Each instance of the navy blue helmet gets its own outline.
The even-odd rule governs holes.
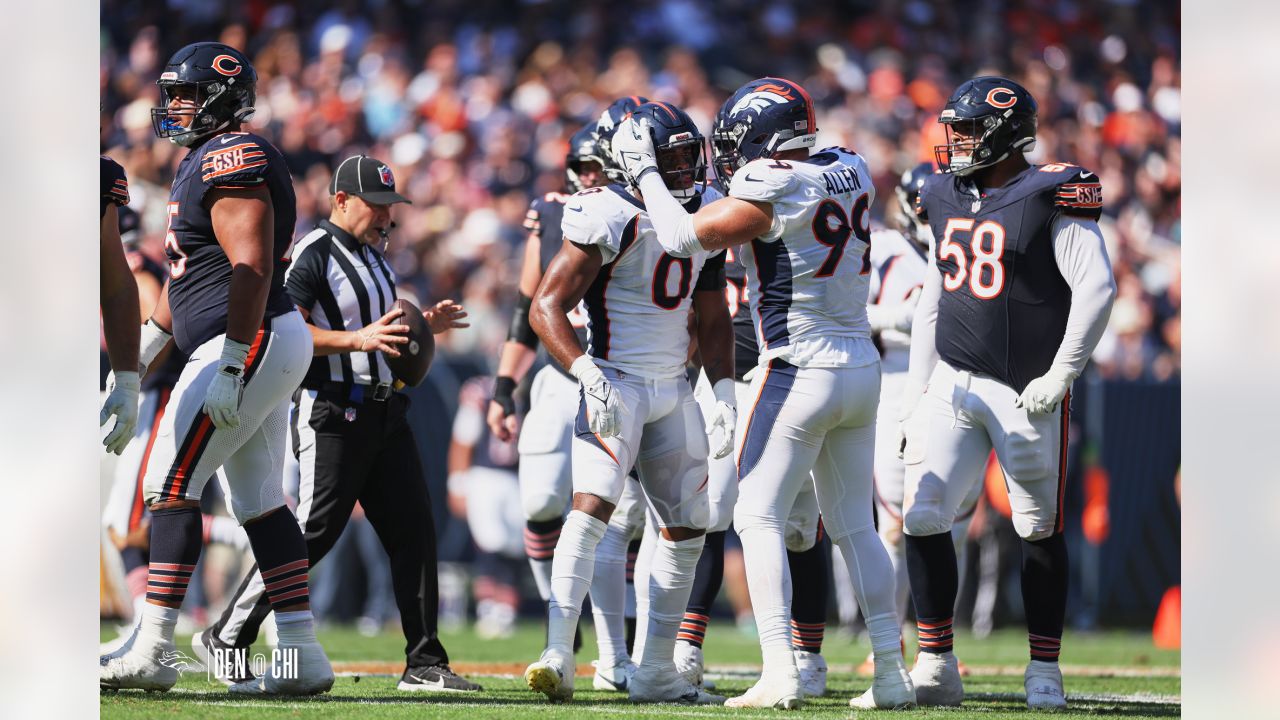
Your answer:
[[[597,139],[602,157],[606,174],[614,182],[624,183],[628,181],[625,172],[612,161],[611,140],[618,125],[636,109],[650,100],[642,96],[634,95],[616,99],[602,112],[596,124]]]
[[[197,42],[180,49],[170,58],[157,82],[161,91],[162,107],[152,108],[152,124],[156,135],[183,146],[190,146],[215,133],[224,130],[233,122],[242,122],[254,114],[256,71],[240,51],[224,44],[212,42]],[[175,97],[193,100],[196,107],[184,109],[170,109],[169,105]],[[190,115],[192,121],[184,127],[177,118]]]
[[[653,101],[640,106],[632,114],[633,119],[639,120],[648,128],[651,135],[658,171],[674,198],[684,201],[697,196],[706,185],[705,139],[691,118],[681,109],[667,102]]]
[[[927,179],[937,171],[933,163],[923,162],[903,172],[895,189],[896,207],[899,227],[909,240],[924,247],[928,247],[930,230],[927,223],[920,219],[918,202],[921,190]]]
[[[947,102],[939,117],[946,130],[947,144],[935,146],[935,159],[944,172],[966,175],[978,169],[991,166],[1007,158],[1015,151],[1026,152],[1034,147],[1037,124],[1037,102],[1025,88],[1005,77],[983,76],[969,80],[958,87]]]
[[[605,159],[607,156],[603,154],[596,131],[597,123],[593,121],[585,125],[573,134],[570,138],[565,167],[568,188],[575,193],[590,187],[582,182],[579,176],[584,163],[598,163],[602,172],[606,165]]]
[[[726,193],[730,177],[738,168],[755,159],[772,157],[776,153],[797,148],[811,148],[815,144],[817,129],[813,102],[805,90],[798,84],[782,78],[766,77],[749,82],[737,90],[723,105],[717,116],[712,135],[712,150],[717,182]]]

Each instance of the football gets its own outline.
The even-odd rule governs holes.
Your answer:
[[[392,307],[402,310],[404,314],[394,321],[409,326],[409,343],[400,346],[401,356],[395,357],[384,354],[385,360],[397,379],[410,386],[418,386],[427,375],[435,353],[434,338],[421,310],[408,300],[398,298]]]

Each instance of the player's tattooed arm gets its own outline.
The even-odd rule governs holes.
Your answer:
[[[247,345],[252,342],[262,324],[273,270],[273,230],[274,216],[271,196],[265,185],[246,188],[221,188],[210,191],[207,195],[214,232],[232,267],[232,276],[229,289],[228,315],[226,336],[230,339]]]
[[[602,267],[604,260],[598,247],[579,245],[565,239],[561,249],[552,260],[533,298],[530,310],[530,323],[549,352],[564,368],[569,369],[584,351],[567,315],[582,299]]]

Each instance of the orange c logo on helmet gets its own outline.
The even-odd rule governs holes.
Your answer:
[[[223,54],[214,58],[211,65],[216,72],[229,77],[237,75],[242,71],[242,66],[236,58],[227,54]]]
[[[1016,92],[1010,89],[1002,87],[998,87],[990,90],[985,99],[986,103],[998,108],[1002,109],[1011,107],[1017,103],[1017,97]],[[1004,94],[1008,96],[1007,100],[1002,101],[996,100],[997,94]]]

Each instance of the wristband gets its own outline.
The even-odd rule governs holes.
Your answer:
[[[517,383],[513,378],[505,376],[498,376],[495,380],[493,395],[493,401],[503,408],[504,415],[509,416],[515,413],[515,407],[513,395],[517,385]]]
[[[228,337],[224,339],[224,344],[220,361],[223,366],[229,366],[243,369],[245,365],[250,346],[247,344],[236,341]]]
[[[734,380],[730,378],[723,378],[714,383],[713,388],[713,393],[718,402],[723,402],[736,410],[736,389]]]
[[[582,354],[570,365],[569,372],[585,386],[588,387],[601,383],[605,380],[603,374],[590,356],[586,354]]]

